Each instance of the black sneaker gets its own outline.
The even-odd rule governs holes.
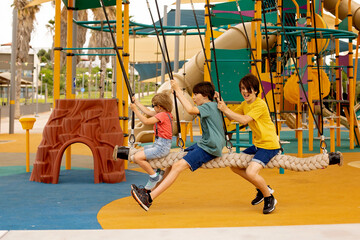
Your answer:
[[[138,187],[142,187],[141,186],[137,187],[135,184],[131,184],[131,190],[135,190],[134,189],[138,190],[140,188]]]
[[[151,197],[149,193],[145,191],[140,190],[136,190],[135,188],[131,190],[131,193],[133,197],[138,203],[145,211],[149,211],[148,210],[152,203]]]
[[[257,192],[257,193],[256,197],[252,200],[251,204],[254,205],[256,205],[260,203],[264,200],[264,197],[262,193],[259,189],[256,188]],[[274,193],[274,191],[268,184],[268,187],[271,195],[272,194]]]
[[[275,210],[275,206],[277,203],[277,202],[273,195],[272,195],[268,197],[265,197],[264,199],[264,203],[263,214],[268,214],[274,211]]]
[[[143,185],[136,186],[135,184],[131,184],[131,190],[132,190],[136,189],[137,191],[149,193],[152,191],[150,190],[146,190]]]

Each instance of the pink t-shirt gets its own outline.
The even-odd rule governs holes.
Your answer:
[[[154,117],[158,119],[159,121],[158,123],[157,121],[158,136],[162,138],[168,139],[172,139],[172,122],[171,120],[170,122],[169,115],[172,121],[173,120],[171,113],[167,112],[159,112],[161,113],[157,113]],[[153,128],[154,130],[155,135],[156,133],[156,124],[155,123]]]

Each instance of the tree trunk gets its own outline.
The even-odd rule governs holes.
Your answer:
[[[21,87],[21,82],[22,64],[20,63],[16,63],[16,75],[15,79],[16,83],[15,96],[15,110],[14,117],[15,119],[19,119],[21,117],[20,106]]]
[[[118,84],[116,80],[115,70],[116,66],[116,57],[113,56],[111,59],[112,65],[112,81],[111,79],[112,83],[111,82],[112,90],[112,97],[116,97],[117,93],[116,88],[117,88],[117,84]]]
[[[92,84],[93,79],[92,70],[92,61],[93,60],[89,59],[89,64],[88,71],[90,75],[89,74],[88,88],[89,96],[89,100],[91,97],[91,87],[96,86]]]
[[[106,61],[105,57],[101,56],[101,64],[100,73],[101,71],[100,78],[100,98],[104,98],[105,85],[104,83],[106,71]]]

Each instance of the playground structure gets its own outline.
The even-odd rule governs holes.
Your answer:
[[[341,103],[347,103],[349,128],[350,148],[354,149],[355,133],[358,129],[354,109],[354,99],[355,91],[352,41],[358,37],[352,30],[352,25],[359,26],[360,18],[358,14],[359,5],[350,1],[341,1],[331,0],[310,2],[305,0],[280,1],[254,1],[238,0],[212,6],[206,5],[206,13],[211,13],[212,27],[208,17],[205,18],[206,27],[204,41],[204,50],[192,57],[178,73],[174,73],[174,79],[185,89],[184,93],[190,98],[192,88],[197,82],[214,80],[220,74],[219,80],[221,87],[220,91],[224,100],[229,103],[236,105],[241,99],[238,89],[238,82],[241,77],[250,71],[259,77],[262,84],[262,95],[266,100],[275,120],[280,120],[282,114],[295,113],[296,134],[298,141],[298,157],[302,156],[302,138],[303,130],[301,120],[304,113],[308,116],[309,150],[313,151],[314,121],[313,115],[314,109],[314,100],[322,101],[326,94],[322,89],[323,84],[331,85],[326,81],[332,81],[333,77],[321,77],[325,74],[328,76],[335,72],[336,76],[336,128],[337,134],[336,138],[338,147],[341,143],[340,134],[340,117]],[[117,5],[116,20],[111,22],[116,30],[116,44],[118,49],[122,51],[121,58],[123,63],[117,59],[116,84],[116,95],[119,100],[118,109],[121,129],[125,132],[122,139],[124,146],[128,141],[128,96],[131,92],[125,81],[128,76],[129,56],[129,35],[142,32],[138,30],[133,33],[135,24],[129,22],[129,1],[108,1],[106,6]],[[72,39],[73,11],[95,7],[101,7],[99,3],[88,4],[68,1],[64,4],[68,7],[67,42],[66,48],[60,47],[60,0],[55,0],[55,39],[54,70],[54,99],[60,99],[60,54],[63,49],[67,52],[66,96],[70,99],[74,98],[71,87],[71,77],[73,56]],[[335,14],[335,29],[328,28],[322,18],[324,8]],[[345,68],[348,73],[348,99],[342,99],[342,87],[341,72]],[[348,47],[349,53],[345,56],[340,56],[339,45],[339,38],[349,39]],[[286,84],[290,85],[289,89],[298,93],[296,98],[297,102],[293,103],[286,99],[284,92]],[[224,31],[211,45],[211,28],[215,28]],[[334,52],[336,56],[335,65],[329,66],[323,60]],[[67,167],[69,170],[71,159],[71,148],[68,144],[66,149]],[[158,91],[163,91],[169,89],[169,82],[165,82]],[[206,62],[211,62],[211,73],[205,68]],[[328,46],[333,40],[335,49],[326,50]],[[192,120],[190,116],[183,115],[180,120]],[[116,164],[126,167],[126,162],[121,160]],[[138,25],[139,29],[148,28],[152,26]],[[219,66],[219,70],[215,65],[215,52]],[[303,112],[305,104],[308,108],[307,113]],[[61,159],[64,149],[56,159]],[[319,81],[317,87],[314,81]],[[54,102],[55,109],[58,101]],[[103,28],[105,32],[110,28]],[[296,80],[290,81],[291,77]]]
[[[247,0],[214,5],[210,11],[214,23],[212,27],[228,29],[215,40],[213,46],[208,42],[208,48],[192,57],[178,73],[174,73],[174,79],[186,90],[185,94],[191,95],[191,89],[198,82],[210,80],[206,70],[204,54],[209,57],[211,48],[211,71],[212,79],[216,79],[217,75],[221,76],[219,80],[222,87],[220,91],[224,100],[230,103],[239,102],[239,98],[237,83],[234,79],[239,79],[250,71],[258,76],[262,84],[263,95],[268,103],[269,110],[273,113],[274,118],[281,120],[281,116],[286,119],[292,118],[294,113],[295,128],[298,141],[298,156],[302,156],[303,115],[308,115],[309,151],[313,151],[314,125],[314,103],[320,103],[329,95],[332,81],[336,89],[335,99],[329,100],[336,103],[336,114],[330,114],[327,108],[324,115],[321,110],[317,112],[322,117],[336,115],[337,146],[340,146],[340,124],[344,125],[349,129],[350,149],[354,149],[354,136],[359,144],[359,133],[354,108],[354,71],[352,51],[352,42],[357,36],[352,30],[352,12],[354,16],[354,26],[359,26],[358,4],[348,1],[277,1],[256,1],[255,5]],[[322,18],[324,8],[335,14],[335,29],[331,29]],[[349,54],[340,56],[339,44],[339,38],[348,39]],[[342,86],[342,70],[346,70],[348,78],[345,90]],[[324,60],[335,52],[336,63],[330,65]],[[239,18],[235,15],[241,15],[244,22],[227,28],[225,24],[238,24]],[[342,108],[348,113],[345,119],[340,114]],[[169,81],[158,90],[169,89]],[[219,71],[216,65],[215,52],[218,57]],[[319,120],[317,126],[319,133],[322,126]],[[347,92],[348,97],[344,100],[342,92]],[[332,48],[328,48],[330,43],[334,43]],[[232,128],[228,121],[227,127]],[[339,23],[339,17],[344,21]],[[266,13],[261,15],[263,9]],[[304,108],[309,109],[305,113]],[[205,32],[205,43],[207,42]]]

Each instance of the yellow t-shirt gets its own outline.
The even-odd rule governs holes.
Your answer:
[[[275,126],[272,121],[267,107],[265,102],[261,98],[257,98],[253,103],[249,104],[245,101],[241,103],[238,109],[237,109],[240,114],[250,116],[253,120],[248,123],[249,126],[253,133],[253,140],[256,147],[270,150],[275,149],[279,149],[280,146],[276,132]]]

